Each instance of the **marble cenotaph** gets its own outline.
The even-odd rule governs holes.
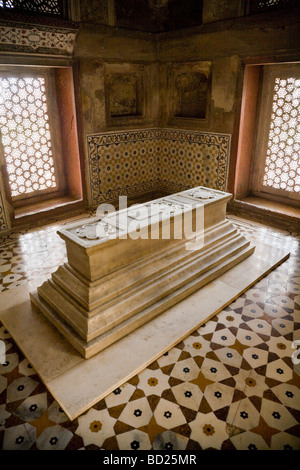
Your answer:
[[[31,301],[86,360],[93,356],[154,318],[251,255],[255,249],[226,218],[226,206],[232,194],[202,187],[198,187],[117,211],[112,210],[92,219],[87,219],[86,223],[68,225],[58,232],[66,244],[68,261],[57,269],[31,296]]]

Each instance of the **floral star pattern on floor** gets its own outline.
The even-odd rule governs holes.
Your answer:
[[[175,347],[76,419],[70,421],[53,398],[3,326],[0,324],[0,344],[5,345],[5,360],[0,366],[0,449],[5,450],[97,450],[197,450],[206,449],[229,450],[300,450],[300,366],[293,358],[298,358],[294,342],[300,339],[300,237],[234,217],[229,217],[244,235],[253,241],[262,241],[290,251],[290,258],[258,282],[244,294]],[[66,258],[64,242],[55,234],[61,223],[3,236],[0,246],[0,292],[27,283],[33,289],[49,276]]]

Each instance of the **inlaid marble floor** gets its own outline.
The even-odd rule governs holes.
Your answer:
[[[233,217],[229,217],[248,238],[290,250],[291,257],[224,310],[163,356],[74,421],[69,421],[4,328],[0,323],[0,340],[6,344],[5,362],[0,365],[0,450],[74,450],[78,449],[135,450],[185,450],[211,449],[226,450],[282,450],[300,450],[300,365],[294,364],[292,357],[296,352],[292,343],[300,338],[300,237]],[[42,283],[66,258],[64,242],[55,234],[62,222],[2,237],[0,247],[0,292],[27,283],[33,289]]]

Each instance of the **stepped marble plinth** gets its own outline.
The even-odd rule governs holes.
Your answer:
[[[66,244],[68,262],[58,268],[56,272],[31,295],[31,301],[54,325],[84,358],[89,358],[154,318],[243,260],[253,253],[255,247],[248,242],[226,218],[226,206],[232,194],[198,187],[155,200],[90,219],[83,225],[71,224],[58,232]]]

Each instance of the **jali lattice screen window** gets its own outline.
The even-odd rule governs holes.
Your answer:
[[[286,198],[300,201],[300,64],[266,65],[263,70],[263,79],[260,102],[260,110],[257,131],[255,154],[253,164],[252,185],[255,195],[273,195],[280,198]]]
[[[49,109],[46,86],[48,77],[41,74],[24,74],[16,76],[3,72],[0,76],[0,128],[2,145],[4,153],[12,198],[22,198],[35,195],[45,191],[54,191],[57,187],[57,171],[53,154],[53,142],[50,125]]]
[[[300,80],[293,77],[281,78],[277,77],[275,80],[270,127],[266,160],[263,182],[263,186],[294,192],[300,193]]]
[[[65,13],[66,9],[66,3],[62,0],[0,0],[0,8],[5,10],[18,12],[25,13],[33,13],[41,15],[51,16],[58,17],[63,17]]]
[[[279,9],[291,7],[297,5],[298,0],[248,0],[248,9],[249,13],[260,13],[265,11],[269,11],[275,9]]]

